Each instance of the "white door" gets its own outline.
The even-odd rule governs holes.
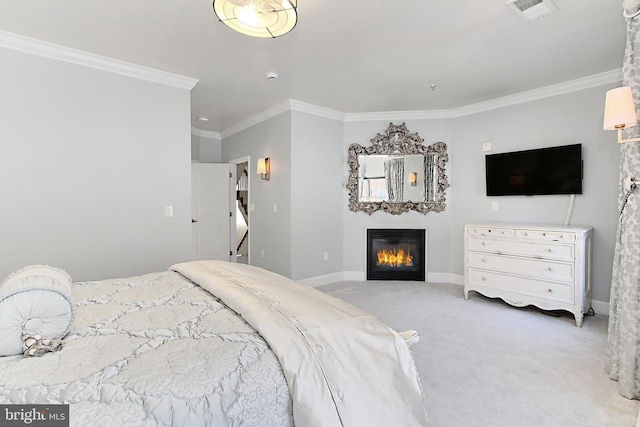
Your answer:
[[[192,245],[193,259],[209,259],[230,260],[229,234],[229,202],[230,168],[228,164],[192,163]]]

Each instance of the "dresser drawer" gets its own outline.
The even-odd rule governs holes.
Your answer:
[[[544,281],[522,277],[516,277],[510,275],[490,272],[469,268],[467,272],[469,284],[494,288],[513,292],[525,295],[566,303],[573,304],[574,298],[574,287],[570,285]]]
[[[572,243],[575,239],[575,235],[572,233],[566,233],[554,231],[530,230],[516,230],[516,236],[518,239],[529,240],[539,240],[557,242],[563,242]]]
[[[510,237],[514,237],[515,233],[514,229],[508,228],[504,228],[484,226],[467,226],[467,232],[469,235],[482,236]]]
[[[483,269],[535,277],[543,279],[564,281],[574,283],[574,264],[549,261],[547,260],[527,258],[517,258],[486,253],[468,252],[468,266],[474,268]]]
[[[574,245],[564,245],[540,242],[536,243],[532,242],[502,240],[479,237],[470,237],[468,240],[468,250],[473,251],[488,252],[498,254],[505,254],[565,261],[574,261]]]

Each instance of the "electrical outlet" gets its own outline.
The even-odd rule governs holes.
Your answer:
[[[165,206],[164,211],[165,218],[166,217],[173,217],[173,206]]]
[[[265,251],[264,250],[260,250],[260,257],[263,258],[264,258],[265,254]]]
[[[491,151],[492,149],[492,144],[489,142],[487,142],[482,144],[482,151],[484,152]]]
[[[499,202],[492,202],[491,207],[492,211],[499,211]]]
[[[324,252],[324,259],[326,262],[329,258],[329,254],[328,252]]]

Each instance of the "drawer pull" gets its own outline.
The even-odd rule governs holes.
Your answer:
[[[482,282],[483,281],[486,281],[487,280],[486,277],[482,276],[484,277],[481,277]]]
[[[548,253],[552,253],[552,249],[550,248],[548,249],[547,250]]]
[[[552,293],[554,291],[550,288],[548,289],[547,290],[548,293]]]
[[[552,267],[548,267],[547,270],[551,272],[552,270],[553,272],[553,268]]]
[[[483,241],[481,244],[482,246],[486,246],[486,242]]]
[[[542,235],[543,237],[546,236],[546,233],[543,233]]]
[[[485,262],[486,264],[487,260],[486,258],[482,258],[482,262]]]

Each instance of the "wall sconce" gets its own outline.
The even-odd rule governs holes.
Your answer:
[[[269,180],[270,178],[270,159],[268,158],[259,158],[257,164],[257,173],[260,174],[262,180]]]
[[[618,130],[618,143],[639,142],[640,138],[623,139],[623,129],[627,127],[632,127],[637,125],[637,116],[632,91],[630,87],[620,87],[608,91],[606,95],[603,130]]]
[[[411,172],[409,176],[409,181],[411,186],[416,186],[417,184],[417,173],[415,172]]]

